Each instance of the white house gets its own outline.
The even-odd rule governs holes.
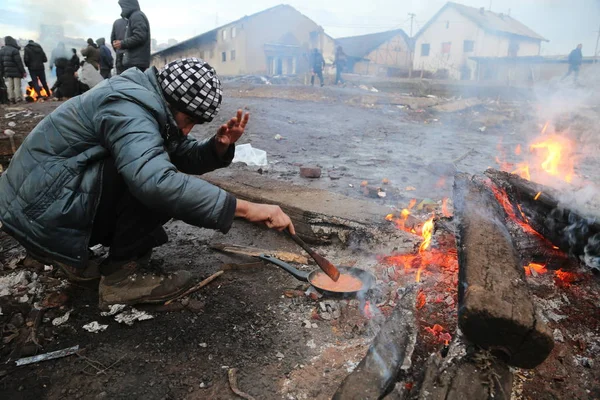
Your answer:
[[[487,11],[483,8],[479,9],[452,2],[448,2],[421,28],[415,37],[415,50],[413,68],[417,70],[429,71],[441,77],[447,76],[454,79],[471,79],[475,77],[476,63],[469,58],[473,57],[501,57],[536,56],[540,54],[541,42],[547,40],[510,16],[505,14]]]

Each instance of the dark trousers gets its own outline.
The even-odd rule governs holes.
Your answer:
[[[320,83],[322,87],[324,84],[323,72],[322,68],[318,67],[314,67],[313,69],[313,73],[311,77],[311,85],[314,85],[315,77],[315,75],[319,77]]]
[[[65,73],[65,68],[57,67],[56,68],[56,77],[57,79]]]
[[[335,82],[336,86],[339,82],[344,82],[341,75],[343,67],[339,65],[336,65],[336,77]]]
[[[99,244],[110,247],[109,257],[114,261],[135,259],[145,255],[153,248],[164,244],[169,240],[162,226],[171,219],[168,215],[150,209],[132,195],[115,167],[113,158],[104,161],[102,191],[93,226],[92,233],[89,245],[93,246]]]
[[[571,65],[570,63],[568,71],[566,74],[562,79],[563,80],[565,79],[573,73],[574,73],[574,81],[576,82],[578,79],[579,72],[580,70],[580,66],[578,65]]]
[[[41,89],[39,86],[38,82],[38,78],[46,92],[46,93],[49,97],[50,93],[50,90],[47,83],[46,79],[46,75],[44,70],[29,70],[29,71],[34,89],[38,95],[39,96],[41,96]]]
[[[109,79],[111,76],[111,69],[101,69],[100,72],[101,76],[105,79]]]

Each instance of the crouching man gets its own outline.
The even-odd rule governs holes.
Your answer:
[[[99,301],[101,309],[117,303],[126,304],[162,302],[180,294],[193,284],[190,272],[181,270],[166,277],[143,273],[153,249],[167,242],[167,236],[162,226],[172,217],[196,226],[228,232],[235,216],[279,230],[295,228],[279,207],[238,200],[230,194],[190,174],[199,175],[229,165],[234,156],[235,144],[243,133],[250,116],[240,111],[210,139],[200,142],[187,136],[195,125],[212,121],[218,112],[222,99],[221,84],[213,68],[202,60],[187,58],[170,63],[160,71],[153,67],[144,72],[132,69],[117,77],[105,81],[89,92],[66,102],[42,120],[28,136],[14,156],[8,169],[0,178],[0,219],[2,229],[17,239],[35,260],[61,268],[71,280],[89,281],[100,278]],[[97,243],[110,247],[109,256],[100,263],[91,258],[89,248]]]

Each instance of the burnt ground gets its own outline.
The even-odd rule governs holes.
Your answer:
[[[338,301],[339,318],[323,319],[319,302],[298,294],[307,287],[272,266],[225,272],[220,278],[168,311],[154,307],[142,308],[155,317],[126,326],[98,313],[96,287],[89,285],[52,289],[52,278],[61,279],[60,273],[33,266],[44,277],[46,290],[64,293],[57,308],[47,310],[38,330],[43,353],[78,345],[85,350],[78,355],[18,368],[9,360],[34,353],[30,345],[19,349],[19,336],[3,344],[0,368],[0,398],[61,398],[236,399],[227,380],[228,368],[237,368],[239,389],[261,399],[327,399],[364,354],[378,326],[392,309],[396,288],[414,281],[414,271],[393,271],[366,248],[320,247],[320,251],[337,263],[364,267],[377,274],[382,294],[366,315],[360,301]],[[500,152],[510,161],[518,161],[511,149],[536,135],[543,122],[536,101],[484,99],[474,106],[453,112],[436,111],[435,106],[455,101],[434,97],[418,97],[389,91],[376,93],[353,87],[316,89],[298,86],[260,86],[236,83],[226,87],[226,100],[217,121],[195,129],[194,136],[207,137],[241,107],[253,114],[243,142],[267,151],[270,165],[261,172],[269,177],[365,199],[360,182],[385,188],[387,198],[369,200],[402,209],[411,198],[439,200],[451,196],[453,172],[457,169],[476,174],[493,165]],[[532,278],[532,288],[553,329],[560,329],[562,336],[549,360],[533,371],[516,371],[515,397],[528,399],[599,398],[597,364],[600,323],[598,319],[598,278],[588,274],[568,287],[556,283],[550,275]],[[295,246],[278,234],[238,221],[227,236],[173,221],[167,225],[171,241],[153,254],[152,268],[168,272],[186,268],[200,281],[219,270],[224,263],[252,262],[252,259],[215,253],[208,244],[222,242],[299,252]],[[408,389],[420,378],[425,360],[430,353],[445,346],[425,329],[439,323],[451,336],[455,335],[455,270],[434,267],[425,272],[421,283],[425,302],[419,312],[420,334],[411,372],[401,379]],[[40,120],[34,114],[48,114],[61,103],[47,102],[13,108],[0,108],[0,133],[11,120],[17,133],[25,133]],[[26,333],[30,299],[20,311],[13,296],[0,297],[2,329],[10,323]],[[561,116],[562,120],[576,121],[581,132],[578,136],[585,149],[598,148],[598,140],[587,132],[597,110],[586,108],[582,114]],[[597,184],[598,152],[579,150],[579,175]],[[323,178],[309,181],[298,176],[299,165],[321,165]],[[94,321],[108,325],[106,332],[88,333],[81,326]],[[60,326],[52,326],[52,320],[72,309],[69,319]],[[260,169],[236,164],[232,168]],[[15,272],[5,267],[2,276]],[[7,120],[6,112],[19,113]],[[385,177],[391,182],[387,185],[380,184]],[[27,269],[20,265],[14,271]]]

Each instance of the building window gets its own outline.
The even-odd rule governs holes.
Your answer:
[[[474,50],[474,41],[470,40],[464,40],[464,46],[463,44],[464,50],[464,52],[473,52]]]
[[[231,37],[232,39],[236,37],[237,33],[236,31],[236,27],[232,27],[231,30]]]
[[[235,61],[236,57],[236,51],[234,50],[233,49],[230,53],[230,61]]]
[[[225,41],[227,40],[227,31],[225,28],[222,32],[222,40]]]
[[[429,56],[430,50],[430,44],[422,44],[421,47],[421,56]]]
[[[222,62],[226,62],[227,61],[227,57],[226,52],[222,52]]]
[[[444,54],[449,54],[451,50],[451,42],[443,42],[442,45],[441,53]]]
[[[210,50],[210,59],[214,59],[215,55],[215,54],[214,50]]]

